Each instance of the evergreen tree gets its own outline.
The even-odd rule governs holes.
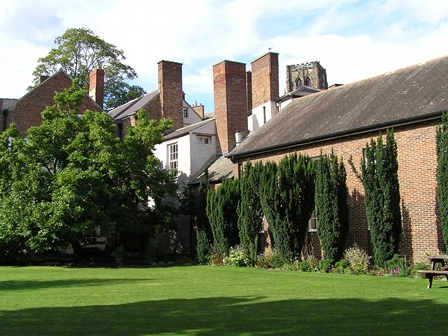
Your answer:
[[[215,191],[209,191],[207,195],[207,205],[206,210],[212,231],[215,245],[218,253],[222,256],[226,256],[230,248],[238,244],[239,244],[239,238],[237,222],[237,207],[240,197],[239,184],[239,180],[226,179]]]
[[[386,260],[391,259],[398,251],[400,235],[402,230],[401,221],[400,200],[398,174],[397,147],[392,130],[387,130],[386,141],[388,142],[384,146],[381,134],[376,142],[371,138],[370,145],[366,144],[365,155],[365,160],[361,160],[361,175],[359,175],[351,162],[352,167],[357,175],[361,180],[364,186],[367,221],[369,226],[371,238],[374,250],[374,258],[377,265],[383,266]]]
[[[448,250],[448,114],[446,110],[442,116],[442,123],[437,133],[437,155],[438,159],[437,174],[437,199],[440,218],[440,223],[442,231],[442,234],[446,249]]]
[[[207,257],[210,252],[210,247],[213,241],[213,237],[209,221],[207,215],[206,211],[207,203],[207,196],[210,187],[209,182],[208,171],[206,170],[204,178],[201,179],[198,192],[197,204],[196,217],[196,225],[197,247],[196,251],[198,260],[201,263],[207,263]]]
[[[258,247],[258,237],[263,219],[263,215],[261,208],[259,194],[259,174],[261,165],[259,164],[254,167],[249,161],[245,166],[243,175],[240,181],[240,186],[241,198],[238,207],[238,226],[241,246],[250,259],[255,260],[257,255]]]
[[[329,155],[320,155],[316,165],[316,175],[315,198],[317,218],[318,224],[317,231],[321,244],[325,259],[333,262],[341,259],[344,251],[345,243],[348,232],[348,206],[347,199],[348,193],[346,183],[346,173],[343,161],[339,162],[337,157],[333,152]]]
[[[266,216],[274,237],[274,242],[281,258],[286,262],[292,262],[300,255],[306,235],[309,220],[314,208],[314,178],[315,178],[313,161],[308,156],[298,155],[294,153],[282,159],[277,167],[275,163],[267,163],[260,178],[260,198],[263,212]]]

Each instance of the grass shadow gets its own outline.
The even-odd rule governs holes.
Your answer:
[[[440,318],[445,315],[448,305],[436,303],[431,300],[414,301],[399,299],[388,299],[369,301],[358,299],[323,299],[289,300],[270,302],[263,301],[262,297],[217,297],[213,298],[155,300],[114,305],[100,305],[73,307],[34,308],[11,311],[0,311],[0,335],[125,335],[129,336],[146,335],[295,335],[303,334],[322,335],[365,335],[369,334],[384,335],[404,335],[424,333],[441,334],[447,331]]]

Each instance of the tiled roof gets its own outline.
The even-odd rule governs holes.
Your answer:
[[[203,121],[202,121],[176,130],[172,132],[165,135],[164,139],[166,140],[170,140],[181,137],[206,124],[210,122],[214,121],[214,119],[208,119]]]
[[[240,144],[233,149],[227,156],[234,157],[278,149],[351,134],[359,132],[395,126],[400,124],[439,117],[443,111],[448,110],[448,56],[437,59],[357,82],[306,96],[293,101],[258,130],[252,133]]]
[[[233,177],[233,165],[230,159],[222,156],[218,156],[212,163],[208,165],[207,169],[210,182],[213,183],[219,183],[226,179]],[[199,174],[188,183],[190,184],[198,184],[205,175],[205,168],[201,169]]]
[[[158,93],[157,89],[156,91],[143,95],[140,97],[130,101],[108,112],[108,113],[113,119],[117,121],[128,117],[137,113],[138,110],[143,107],[153,99]]]

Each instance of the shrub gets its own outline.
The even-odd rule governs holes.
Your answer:
[[[368,270],[369,262],[371,258],[364,250],[355,245],[355,246],[348,249],[344,253],[344,258],[347,262],[351,273],[359,275],[360,274],[367,274]]]
[[[320,272],[327,273],[330,271],[332,264],[331,266],[331,261],[326,259],[322,259],[324,260],[319,260],[318,264],[318,268]]]
[[[273,250],[273,251],[265,253],[264,255],[259,256],[257,260],[255,265],[256,267],[269,269],[270,268],[282,268],[284,265],[282,258],[281,258],[276,250]]]
[[[246,253],[242,248],[236,247],[235,249],[231,248],[229,254],[223,259],[224,265],[234,267],[248,267],[253,266],[254,262],[248,257]]]
[[[210,254],[208,255],[209,265],[215,266],[214,265],[222,266],[224,263],[223,255],[218,251],[216,244],[213,244],[210,249]]]
[[[309,261],[303,261],[301,262],[300,263],[300,270],[303,272],[311,272],[313,271],[313,267],[312,269],[310,262],[309,264]]]
[[[341,259],[341,260],[335,263],[335,265],[334,272],[339,273],[347,273],[348,271],[349,270],[347,261],[345,259]]]

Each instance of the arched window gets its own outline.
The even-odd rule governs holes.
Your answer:
[[[302,79],[299,77],[297,77],[296,82],[296,89],[301,87],[303,85],[302,83]]]
[[[309,76],[307,76],[305,80],[305,86],[306,86],[310,87],[311,85],[311,80]]]

